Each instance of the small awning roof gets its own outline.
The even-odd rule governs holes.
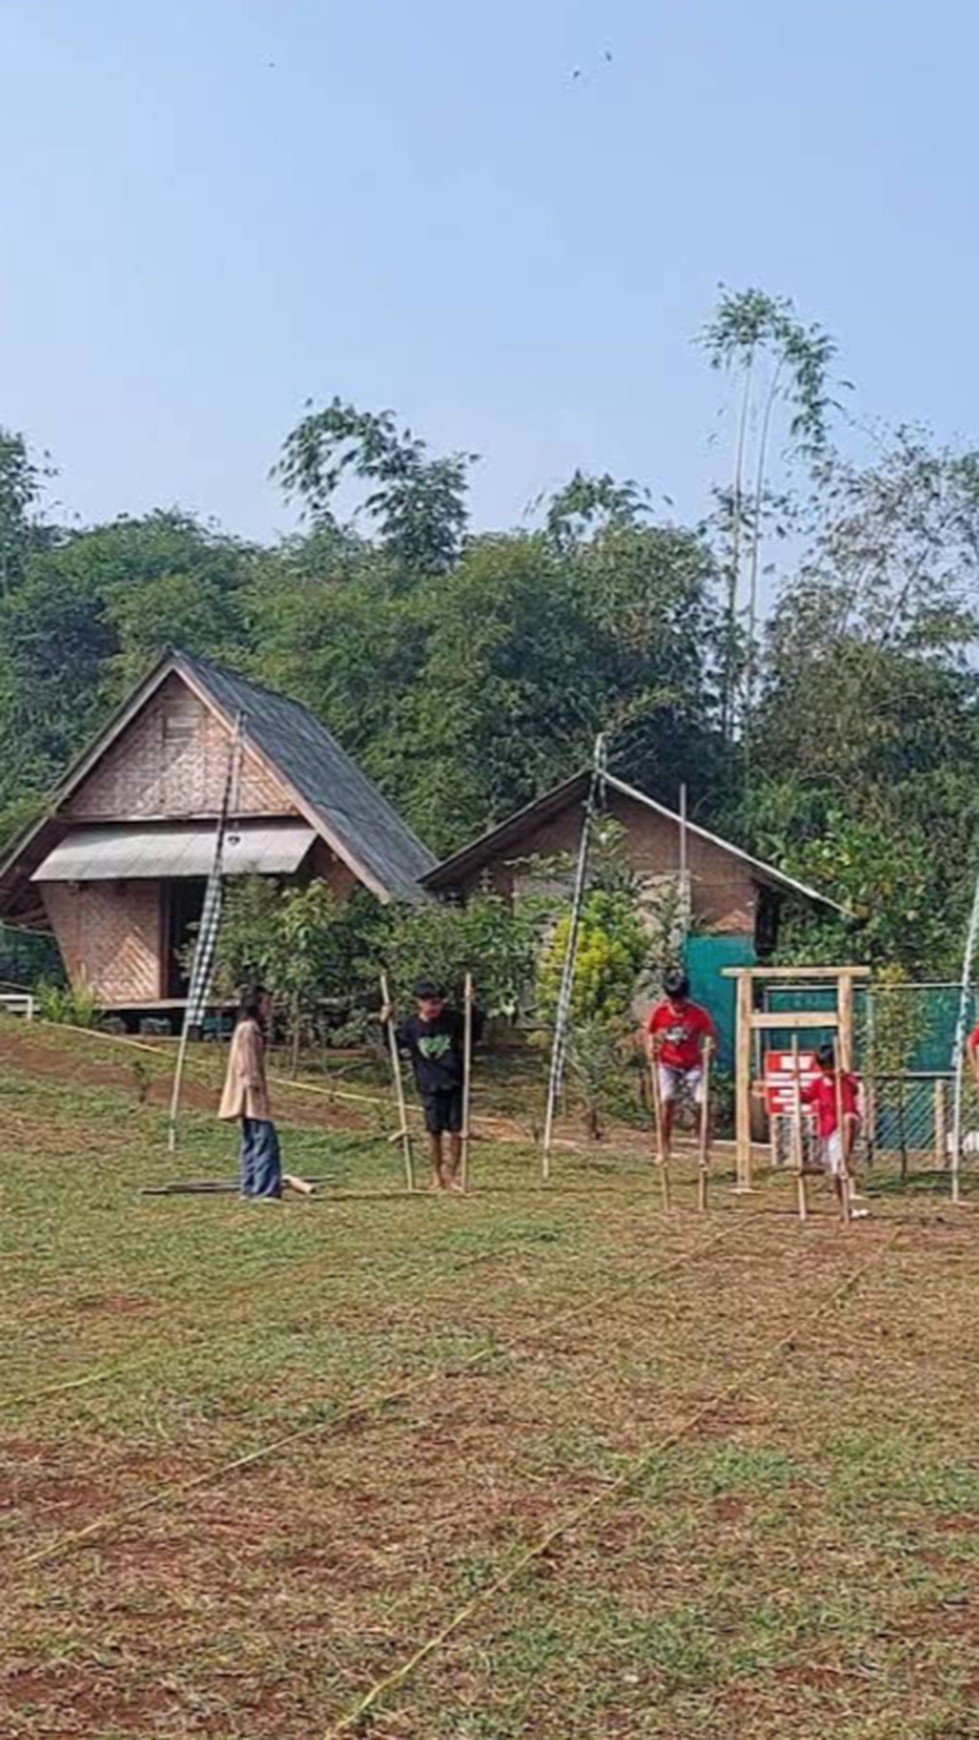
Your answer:
[[[83,827],[73,829],[48,855],[30,878],[38,883],[207,877],[213,866],[216,830],[214,823],[144,826],[129,824]],[[224,871],[230,875],[295,873],[316,838],[315,831],[301,822],[275,821],[258,824],[235,824],[225,836]]]

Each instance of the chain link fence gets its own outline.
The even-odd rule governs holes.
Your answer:
[[[915,1172],[943,1170],[951,1165],[955,1088],[955,1049],[961,987],[951,982],[918,983],[890,982],[884,979],[855,986],[853,1067],[861,1081],[864,1113],[859,1152],[870,1165],[878,1159],[898,1168],[903,1178]],[[835,1010],[835,992],[831,987],[781,981],[765,988],[764,1005],[770,1012]],[[965,1164],[979,1160],[979,1096],[971,1069],[965,1068],[962,1117],[962,1157]],[[756,1034],[755,1080],[763,1076],[766,1051],[791,1049],[792,1036],[789,1031]],[[813,1050],[836,1036],[831,1025],[800,1035],[800,1049]],[[968,1033],[977,1019],[976,994],[971,994],[967,1011]]]
[[[66,982],[59,949],[53,935],[0,924],[0,988],[32,990],[41,980],[59,985]]]

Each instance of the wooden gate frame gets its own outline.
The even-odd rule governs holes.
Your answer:
[[[752,1103],[752,1035],[759,1031],[798,1031],[830,1028],[838,1034],[840,1059],[843,1069],[852,1068],[854,980],[870,978],[870,967],[850,965],[836,967],[723,967],[721,976],[736,979],[736,1061],[735,1072],[736,1104],[736,1192],[745,1193],[752,1189],[751,1107]],[[756,985],[779,980],[792,983],[822,981],[836,985],[836,1010],[765,1011],[754,1008]]]

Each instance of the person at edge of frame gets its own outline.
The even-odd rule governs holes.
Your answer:
[[[414,987],[415,1012],[395,1026],[395,1036],[399,1049],[408,1054],[424,1112],[431,1174],[429,1188],[434,1191],[461,1192],[460,1168],[462,1150],[465,1022],[462,1013],[446,1004],[443,993],[433,981],[423,980]],[[482,1017],[475,1005],[471,1011],[473,1044],[478,1042],[482,1032]],[[385,1026],[395,1018],[392,1005],[385,1005],[379,1017]],[[449,1140],[448,1156],[443,1146],[446,1134]]]
[[[662,1134],[665,1160],[669,1160],[676,1100],[681,1087],[685,1087],[695,1107],[696,1137],[700,1141],[702,1120],[708,1114],[704,1104],[704,1049],[715,1037],[714,1025],[707,1011],[691,1000],[689,980],[684,973],[676,971],[666,974],[663,984],[663,997],[651,1010],[646,1023],[646,1047],[651,1066],[657,1070],[659,1094],[662,1111]]]
[[[860,1085],[858,1077],[850,1071],[840,1068],[838,1080],[835,1045],[830,1041],[820,1047],[816,1054],[819,1075],[802,1088],[801,1101],[814,1110],[823,1164],[832,1176],[835,1195],[842,1209],[845,1188],[849,1186],[852,1201],[853,1154],[860,1121],[859,1099]],[[854,1209],[855,1218],[867,1218],[867,1209]]]
[[[240,1195],[242,1199],[267,1201],[280,1199],[282,1195],[282,1172],[278,1134],[271,1114],[265,1062],[266,1038],[272,1010],[272,999],[262,986],[251,986],[242,996],[230,1051],[226,1078],[218,1115],[221,1120],[239,1122],[241,1127],[240,1174]]]

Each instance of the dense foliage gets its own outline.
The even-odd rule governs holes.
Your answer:
[[[693,814],[847,903],[864,922],[798,929],[784,939],[786,950],[872,956],[936,975],[955,963],[979,845],[979,733],[976,678],[979,452],[942,449],[913,428],[860,441],[840,419],[833,342],[782,302],[755,291],[723,297],[703,336],[708,357],[731,387],[736,459],[733,481],[723,467],[710,509],[696,526],[657,516],[651,492],[635,481],[577,473],[518,530],[474,533],[468,515],[469,452],[436,455],[391,416],[337,402],[308,412],[285,442],[276,474],[303,511],[303,532],[270,548],[245,544],[175,510],[74,530],[45,517],[46,463],[18,433],[0,432],[0,837],[14,834],[134,678],[165,645],[184,645],[298,696],[323,718],[437,853],[455,847],[586,762],[597,731],[607,731],[610,759],[628,778],[671,803],[686,781]],[[353,494],[356,525],[340,516]]]

